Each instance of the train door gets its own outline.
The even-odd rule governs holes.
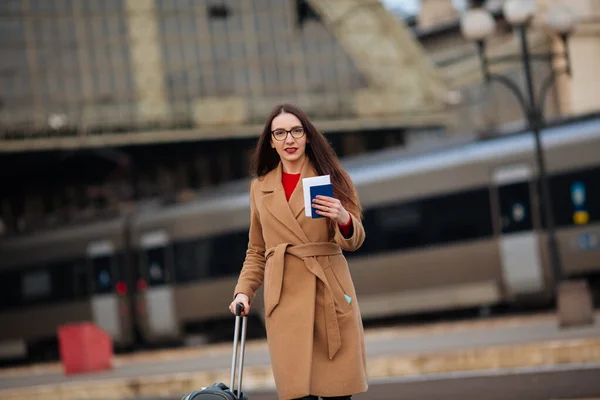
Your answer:
[[[533,199],[532,179],[533,175],[531,167],[527,163],[497,168],[492,175],[496,190],[499,215],[499,247],[505,287],[508,295],[512,297],[534,293],[543,290],[544,284],[544,279],[538,235],[539,224]]]
[[[134,259],[134,252],[131,245],[131,238],[128,220],[124,225],[122,234],[123,244],[123,249],[118,260],[118,281],[115,287],[119,299],[124,347],[134,347],[136,343],[140,342],[140,335],[138,311],[136,305],[136,296],[140,286],[137,264]]]
[[[91,304],[93,320],[95,324],[110,334],[113,339],[116,343],[122,343],[122,330],[120,312],[120,304],[117,292],[118,274],[118,262],[114,246],[110,241],[100,241],[90,243],[87,248],[87,257],[92,275],[92,289]]]
[[[180,334],[176,311],[170,268],[172,261],[172,249],[167,234],[161,230],[140,235],[139,249],[140,274],[146,283],[146,288],[142,297],[144,301],[146,336],[150,341],[160,339],[171,339],[178,338]]]

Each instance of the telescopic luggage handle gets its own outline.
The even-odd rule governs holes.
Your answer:
[[[247,320],[246,316],[240,316],[244,310],[243,304],[239,303],[236,306],[236,315],[234,333],[233,354],[232,359],[231,370],[230,389],[233,390],[236,372],[236,363],[238,370],[238,380],[236,396],[241,399],[242,394],[241,390],[242,386],[242,381],[245,347],[247,324]],[[241,341],[239,361],[237,356],[240,326],[240,319],[242,320],[241,333]]]

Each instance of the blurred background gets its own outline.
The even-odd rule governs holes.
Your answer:
[[[366,243],[358,253],[348,255],[365,321],[429,320],[443,312],[455,319],[464,312],[473,317],[561,307],[567,315],[590,314],[597,305],[600,262],[600,0],[588,0],[484,1],[424,0],[0,0],[0,340],[5,358],[58,359],[57,328],[71,322],[92,321],[110,334],[118,351],[181,344],[195,337],[203,342],[229,340],[232,323],[227,308],[247,247],[249,162],[264,120],[275,103],[286,101],[300,106],[327,137],[355,181],[365,208]],[[260,294],[248,333],[255,338],[264,335]],[[583,304],[556,300],[562,293],[583,295]],[[544,147],[540,160],[535,139],[540,130]],[[556,286],[565,278],[579,286]]]
[[[1,5],[0,134],[2,141],[2,233],[11,234],[121,213],[150,198],[177,198],[197,189],[247,177],[248,162],[259,128],[272,105],[285,100],[302,106],[327,134],[341,157],[443,137],[489,136],[507,127],[519,127],[524,115],[513,94],[500,85],[484,84],[476,47],[461,34],[458,16],[470,5],[465,1],[383,1],[383,10],[373,11],[372,19],[361,22],[352,11],[353,3],[320,6],[309,1],[171,1],[3,0]],[[595,2],[584,1],[569,5],[582,15],[579,32],[570,38],[570,55],[574,72],[572,79],[560,79],[547,95],[546,115],[550,120],[597,111],[598,107],[594,86],[598,53],[595,37]],[[498,26],[489,41],[488,52],[500,54],[519,51],[519,43],[509,24],[502,20],[501,0],[489,4]],[[557,50],[561,42],[540,28],[529,31],[532,51]],[[522,68],[516,63],[497,66],[524,88]],[[533,64],[536,85],[540,85],[554,63],[547,61]],[[551,1],[539,1],[540,20]]]

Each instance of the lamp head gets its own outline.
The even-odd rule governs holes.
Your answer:
[[[533,16],[535,12],[535,0],[507,0],[503,6],[503,13],[506,20],[512,25],[520,25],[525,24],[530,21]]]
[[[461,34],[468,40],[477,41],[482,40],[493,33],[495,29],[495,22],[489,12],[481,8],[476,9],[471,9],[466,11],[462,16],[460,22]]]
[[[558,34],[563,35],[570,33],[578,22],[578,18],[571,8],[564,4],[554,4],[549,10],[544,19],[545,25],[552,31]]]

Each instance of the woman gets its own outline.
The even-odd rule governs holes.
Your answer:
[[[237,303],[244,304],[244,316],[248,313],[256,292],[264,281],[265,323],[273,373],[280,399],[317,399],[319,395],[324,399],[351,399],[351,394],[367,391],[366,363],[362,321],[351,276],[342,250],[354,251],[362,245],[365,235],[361,219],[362,210],[353,184],[323,135],[316,129],[300,109],[287,103],[275,107],[268,118],[257,145],[254,167],[255,178],[250,187],[251,215],[248,250],[234,293],[234,300],[229,307],[233,314]],[[312,205],[323,218],[305,217],[302,178],[330,174],[334,197],[317,197]]]

